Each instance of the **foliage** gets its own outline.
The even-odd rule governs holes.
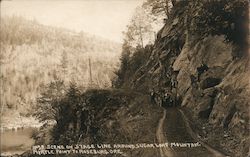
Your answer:
[[[56,121],[57,121],[56,125],[52,131],[52,135],[54,143],[58,143],[63,142],[70,143],[71,141],[75,141],[76,139],[77,134],[74,135],[74,131],[76,131],[77,127],[78,115],[77,113],[80,105],[82,105],[81,96],[80,98],[81,93],[79,89],[74,85],[76,84],[71,84],[69,88],[67,90],[64,97],[60,97],[62,98],[57,102],[58,105],[56,106],[57,110],[56,109],[57,113],[58,116]]]
[[[151,10],[149,10],[151,3],[146,3],[141,7],[137,7],[132,17],[130,22],[127,26],[127,30],[124,34],[124,40],[122,48],[122,53],[120,59],[120,68],[116,73],[116,77],[113,81],[113,86],[116,87],[124,87],[124,83],[128,83],[131,79],[129,75],[136,71],[137,67],[138,69],[141,65],[145,64],[151,52],[147,51],[150,46],[154,41],[156,37],[156,32],[162,24],[162,17],[156,17],[156,16],[152,14]]]
[[[41,43],[45,41],[54,42],[60,42],[63,47],[67,47],[74,48],[78,50],[93,52],[100,51],[102,50],[106,52],[110,52],[115,48],[119,48],[119,45],[113,42],[107,40],[101,39],[99,37],[82,32],[75,32],[67,29],[48,26],[43,25],[34,20],[28,20],[22,17],[18,16],[1,16],[1,35],[0,42],[5,45],[13,45],[14,48],[19,45],[25,44],[30,45],[38,43]],[[92,42],[94,39],[95,43]]]
[[[123,47],[123,51],[121,59],[121,63],[120,68],[117,73],[117,77],[113,83],[113,86],[117,88],[124,87],[128,86],[129,83],[131,83],[133,76],[138,69],[142,66],[145,65],[149,58],[151,54],[152,50],[152,45],[147,45],[145,48],[137,47],[132,54],[127,48]]]
[[[78,86],[87,88],[89,84],[88,66],[88,58],[91,58],[93,81],[97,86],[99,88],[106,88],[111,86],[111,80],[114,75],[113,71],[117,65],[118,61],[117,61],[120,50],[120,44],[115,43],[104,39],[81,32],[81,33],[74,32],[66,29],[52,27],[42,25],[34,21],[27,20],[21,17],[14,16],[8,17],[1,16],[1,28],[0,33],[1,51],[0,55],[1,69],[0,73],[1,81],[1,94],[2,104],[4,109],[3,113],[7,113],[9,107],[17,106],[18,111],[25,114],[32,112],[33,107],[35,104],[37,95],[41,92],[43,86],[54,80],[58,79],[63,81],[65,85],[69,85],[70,82],[75,82]]]
[[[125,80],[124,80],[126,73],[126,72],[129,67],[129,63],[131,52],[132,47],[128,45],[128,44],[125,40],[122,47],[122,51],[120,59],[120,67],[118,71],[116,73],[116,77],[113,81],[112,83],[114,87],[120,88],[119,87],[123,84]]]
[[[154,16],[164,16],[168,17],[170,13],[170,11],[172,7],[174,2],[170,0],[148,0],[144,2],[143,6],[149,9]]]
[[[143,7],[149,15],[158,16],[162,16],[163,14],[164,7],[163,3],[168,3],[170,8],[168,15],[164,15],[166,19],[165,21],[165,25],[159,32],[156,44],[161,45],[161,47],[159,51],[166,54],[159,55],[161,64],[167,67],[171,66],[173,59],[180,53],[184,43],[192,38],[196,42],[210,35],[224,35],[229,42],[231,42],[242,49],[248,45],[246,40],[247,32],[247,8],[248,4],[246,0],[234,0],[230,1],[222,0],[214,0],[202,1],[198,0],[184,1],[167,1],[155,0],[157,1],[148,0],[143,5]],[[124,52],[122,58],[124,61],[121,65],[116,82],[119,82],[118,87],[130,86],[127,84],[140,79],[144,73],[150,69],[145,70],[145,64],[149,58],[145,53],[136,48],[129,52],[129,48],[123,49]],[[157,59],[155,58],[152,62],[157,66]],[[237,49],[233,52],[241,53],[239,49]],[[188,33],[191,38],[186,37]],[[158,8],[160,10],[153,10]],[[163,8],[159,8],[160,5]]]
[[[136,53],[132,53],[134,54],[132,55],[129,63],[130,67],[129,69],[133,72],[134,72],[143,65],[146,64],[146,63],[148,60],[152,51],[152,45],[148,45],[144,48],[137,48],[135,52]]]
[[[244,0],[229,0],[231,1],[223,0],[217,0],[199,1],[193,0],[189,6],[188,15],[191,22],[189,26],[191,33],[195,34],[199,34],[200,38],[204,38],[205,36],[212,35],[225,35],[226,39],[241,47],[245,47],[247,45],[248,19],[248,1]]]
[[[118,91],[106,90],[89,90],[83,93],[75,84],[71,84],[68,88],[65,89],[61,81],[56,81],[50,83],[44,91],[42,95],[38,100],[38,105],[36,114],[41,120],[45,122],[48,120],[55,120],[56,122],[54,126],[50,132],[52,139],[49,141],[54,144],[75,144],[83,140],[88,137],[91,137],[92,142],[98,142],[98,136],[97,132],[102,124],[108,118],[113,115],[110,114],[126,103],[122,98],[124,94]],[[46,135],[44,134],[38,134],[33,136],[39,141],[45,141]],[[132,100],[131,98],[127,98],[128,100]],[[42,131],[48,132],[46,129]],[[131,94],[135,97],[137,95]]]
[[[152,41],[154,38],[154,34],[153,29],[151,24],[152,22],[152,20],[147,12],[141,7],[137,7],[135,10],[135,11],[128,26],[127,27],[127,31],[124,33],[125,37],[125,42],[128,42],[129,45],[133,47],[140,46],[140,47],[144,47],[146,43],[152,42]]]
[[[71,87],[67,88],[65,93],[58,102],[58,112],[59,118],[57,123],[51,129],[51,131],[46,130],[49,126],[44,126],[41,134],[41,132],[34,136],[38,142],[48,141],[44,144],[69,144],[100,143],[116,143],[120,141],[129,142],[143,142],[141,137],[144,135],[149,133],[153,135],[155,130],[152,131],[152,124],[154,129],[158,126],[154,125],[158,118],[151,119],[152,114],[157,117],[161,111],[149,104],[148,99],[143,95],[132,91],[112,89],[114,90],[88,90],[83,92],[72,83]],[[48,138],[47,133],[51,134],[51,140],[45,140]],[[146,140],[150,141],[152,136],[147,136]],[[148,112],[153,110],[157,112],[150,113]],[[142,104],[142,108],[137,106]],[[150,129],[145,129],[143,126]],[[142,135],[141,132],[146,132]]]
[[[42,121],[54,121],[58,122],[60,118],[58,114],[59,114],[60,106],[59,101],[65,96],[66,88],[63,81],[58,80],[50,82],[46,87],[45,86],[41,93],[40,97],[37,98],[37,106],[35,115],[38,118]]]
[[[55,142],[61,141],[65,141],[69,142],[69,140],[74,137],[66,136],[62,136],[64,137],[58,136],[73,129],[76,129],[76,122],[77,118],[78,118],[76,114],[80,104],[81,99],[80,98],[81,92],[75,84],[71,83],[69,87],[67,89],[65,86],[63,82],[64,81],[57,80],[50,83],[46,86],[41,94],[41,96],[37,99],[37,103],[35,116],[40,119],[41,122],[45,122],[45,126],[48,123],[55,122],[55,126],[52,130],[52,135],[53,139],[51,139]],[[40,136],[39,140],[43,139]]]

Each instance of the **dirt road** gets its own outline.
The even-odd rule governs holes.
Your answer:
[[[190,127],[186,117],[185,116],[182,111],[176,108],[167,108],[169,109],[164,109],[164,112],[162,117],[159,121],[158,127],[157,129],[156,136],[159,144],[160,143],[168,143],[170,147],[163,147],[159,148],[159,153],[161,157],[226,157],[225,155],[218,151],[212,148],[208,145],[198,140],[195,133],[194,133]],[[195,147],[182,147],[175,145],[176,143],[180,144],[189,143],[200,143],[200,145]],[[172,147],[171,145],[172,142]]]

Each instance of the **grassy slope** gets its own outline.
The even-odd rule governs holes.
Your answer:
[[[115,90],[109,92],[108,97],[119,97],[119,99],[123,100],[125,104],[116,104],[120,106],[109,114],[108,111],[113,108],[112,102],[101,110],[104,112],[100,112],[96,115],[100,118],[100,131],[98,135],[105,138],[99,142],[110,143],[125,143],[129,144],[144,143],[155,143],[156,139],[155,135],[158,122],[162,114],[162,109],[158,108],[149,102],[149,98],[147,96],[136,93],[129,91],[123,91]],[[124,152],[131,156],[152,156],[156,154],[155,150],[151,149],[137,149],[139,150]]]
[[[69,143],[76,144],[92,144],[90,143],[100,144],[104,143],[109,144],[127,144],[150,143],[156,143],[156,131],[158,124],[159,120],[162,115],[162,109],[158,107],[151,103],[148,96],[144,95],[131,91],[123,90],[112,89],[108,90],[91,90],[84,92],[81,96],[77,97],[82,99],[85,103],[84,107],[80,105],[77,109],[77,111],[82,111],[87,108],[91,110],[92,121],[91,126],[89,132],[83,129],[76,129],[73,134],[69,136],[70,141],[65,142],[65,139],[60,138],[58,143],[65,144]],[[48,129],[43,129],[39,134],[40,137],[45,136],[39,139],[41,143],[39,144],[45,144],[54,143],[52,138],[59,137],[67,137],[70,130],[70,125],[73,121],[68,121],[70,122],[65,123],[62,129],[66,129],[58,135],[50,137],[43,133],[45,132],[49,133]],[[151,157],[158,153],[156,149],[121,149],[122,152],[127,155],[132,157],[137,156]],[[68,113],[72,113],[72,111],[75,116],[74,110],[68,109]],[[112,156],[121,156],[119,155],[109,155]],[[83,121],[79,121],[77,122],[83,123]],[[56,126],[54,129],[52,127],[52,133]],[[78,137],[82,134],[81,138]],[[79,154],[74,156],[80,156]]]

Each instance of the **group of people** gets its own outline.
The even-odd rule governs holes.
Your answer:
[[[174,102],[175,104],[175,97],[172,93],[170,89],[166,89],[158,90],[152,89],[150,93],[151,101],[151,103],[156,104],[162,107],[173,107],[175,106]]]
[[[153,87],[150,91],[151,102],[152,104],[156,104],[162,107],[173,107],[177,106],[177,99],[176,101],[177,95],[177,87],[178,85],[177,78],[179,71],[173,71],[175,70],[171,67],[163,71],[159,81],[158,86],[160,86],[160,81],[163,87],[159,87],[161,88],[157,90],[154,88]]]

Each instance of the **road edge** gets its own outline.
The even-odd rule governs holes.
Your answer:
[[[178,110],[181,114],[184,120],[185,125],[187,128],[187,130],[191,137],[198,141],[199,142],[209,151],[214,154],[215,154],[215,157],[231,157],[227,154],[225,154],[225,153],[218,150],[217,150],[205,142],[201,140],[198,136],[193,130],[188,122],[189,120],[185,114],[181,109],[178,109]]]

